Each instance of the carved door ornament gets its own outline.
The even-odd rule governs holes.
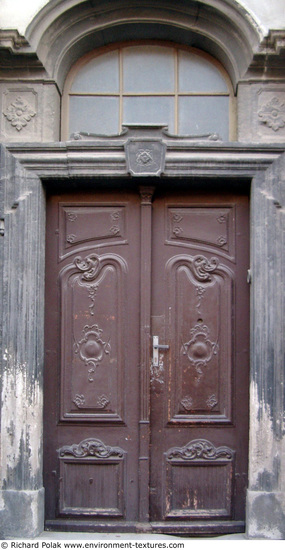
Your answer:
[[[212,342],[209,337],[209,328],[204,324],[203,326],[202,322],[198,322],[190,331],[191,339],[182,345],[181,352],[188,357],[191,366],[194,366],[198,376],[195,383],[199,383],[204,373],[204,369],[211,360],[213,356],[217,354],[219,346],[218,347],[218,342]]]
[[[78,444],[67,445],[60,448],[58,452],[61,459],[67,456],[72,456],[76,458],[94,457],[95,458],[106,458],[113,457],[124,458],[125,451],[119,447],[113,447],[105,444],[99,439],[91,438],[87,438],[82,441]]]
[[[101,338],[102,329],[99,328],[98,325],[91,325],[93,326],[86,325],[82,332],[82,337],[80,341],[74,345],[74,349],[75,353],[78,353],[80,358],[88,368],[88,379],[90,383],[94,381],[93,374],[101,361],[103,360],[104,354],[109,354],[111,350],[110,342],[104,342]]]

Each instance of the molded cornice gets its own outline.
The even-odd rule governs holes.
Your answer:
[[[162,177],[182,176],[187,177],[235,177],[250,178],[260,171],[266,171],[285,150],[284,144],[276,145],[261,145],[257,146],[237,143],[224,143],[208,140],[196,141],[194,137],[176,138],[151,128],[138,132],[134,129],[130,129],[117,136],[109,137],[99,136],[90,140],[79,140],[49,144],[8,144],[7,149],[20,163],[25,169],[34,173],[42,179],[80,178],[123,177],[129,177],[127,162],[126,149],[130,141],[147,140],[151,143],[162,142],[166,148],[165,162]]]

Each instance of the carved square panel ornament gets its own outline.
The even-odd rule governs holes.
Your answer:
[[[167,145],[160,140],[140,139],[129,139],[125,145],[126,159],[128,172],[133,176],[159,176],[164,170],[165,162],[166,146]]]
[[[259,136],[271,141],[281,141],[284,139],[285,131],[285,92],[284,87],[278,87],[276,86],[273,88],[262,89],[257,92],[257,127],[256,129]]]

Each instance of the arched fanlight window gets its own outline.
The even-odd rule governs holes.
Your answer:
[[[233,101],[233,91],[228,76],[219,64],[209,56],[197,50],[158,44],[140,44],[128,45],[90,54],[78,62],[71,71],[67,79],[64,92],[63,139],[67,139],[74,132],[85,132],[109,135],[120,133],[123,124],[167,124],[170,133],[181,135],[201,135],[217,132],[223,140],[233,139],[232,107]]]

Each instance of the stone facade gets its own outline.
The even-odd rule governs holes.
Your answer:
[[[45,189],[63,178],[129,177],[124,146],[131,133],[114,138],[99,138],[60,142],[60,104],[64,80],[75,61],[90,50],[108,43],[136,39],[152,39],[171,40],[206,50],[222,63],[230,75],[237,97],[237,142],[227,143],[174,138],[149,130],[151,139],[162,141],[166,150],[164,178],[204,176],[251,182],[251,363],[249,485],[247,495],[247,533],[250,538],[285,539],[284,336],[284,310],[285,104],[285,30],[285,15],[278,30],[266,28],[266,9],[262,11],[264,19],[262,26],[254,14],[246,10],[247,3],[230,0],[210,0],[166,2],[124,0],[117,2],[87,2],[49,0],[41,3],[42,9],[28,22],[25,31],[11,21],[10,27],[0,31],[0,51],[2,74],[0,84],[1,193],[0,214],[1,296],[2,300],[1,321],[1,475],[0,514],[3,537],[33,537],[44,529],[44,513],[42,477],[42,424],[44,312]]]

